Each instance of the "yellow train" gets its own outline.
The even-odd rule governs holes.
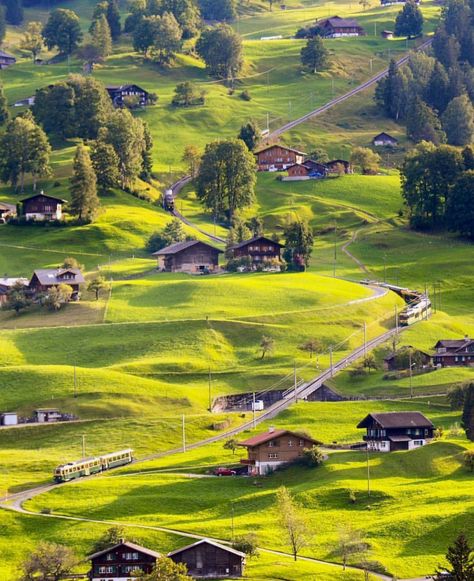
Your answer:
[[[71,462],[58,466],[54,472],[54,481],[57,483],[65,482],[82,477],[87,476],[130,463],[133,461],[133,449],[126,449],[120,451],[114,452],[100,456],[87,458],[80,460]]]

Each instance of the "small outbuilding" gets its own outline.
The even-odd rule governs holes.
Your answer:
[[[0,424],[3,426],[8,426],[17,425],[18,423],[18,416],[16,412],[5,412],[0,415]]]
[[[2,223],[6,223],[9,219],[14,217],[18,214],[17,213],[16,205],[2,202],[0,202],[0,224]]]
[[[52,196],[46,195],[42,190],[40,193],[21,200],[22,206],[22,214],[26,220],[49,221],[58,220],[62,220],[62,208],[66,201]]]
[[[387,452],[401,450],[411,450],[422,446],[429,442],[433,437],[435,428],[431,421],[420,412],[395,412],[373,413],[368,414],[357,426],[357,428],[366,428],[366,434],[363,438],[366,443],[369,450],[383,452]]]
[[[176,563],[184,563],[191,577],[197,579],[210,579],[239,578],[243,576],[245,564],[245,553],[236,550],[229,546],[225,546],[205,538],[194,543],[171,552],[166,555]]]
[[[393,39],[394,35],[394,32],[389,30],[383,30],[381,33],[381,37],[385,39]]]
[[[41,423],[52,423],[57,422],[62,420],[63,414],[56,408],[43,408],[34,410],[33,417],[34,422]]]
[[[385,132],[381,132],[373,138],[372,143],[374,146],[378,147],[382,146],[387,147],[396,147],[398,144],[398,140],[394,137]]]
[[[327,171],[330,174],[352,174],[353,172],[351,163],[349,161],[341,159],[335,159],[326,163]]]
[[[7,53],[1,50],[0,51],[0,70],[3,69],[7,68],[12,65],[16,63],[16,59],[14,56]]]
[[[312,160],[307,160],[302,163],[295,164],[287,168],[288,176],[283,178],[284,181],[295,181],[313,179],[320,179],[326,177],[328,170],[325,165]]]
[[[187,241],[175,243],[152,254],[158,259],[158,268],[166,272],[179,272],[195,274],[204,274],[218,271],[219,267],[219,255],[222,251],[207,243],[195,240],[187,240]]]

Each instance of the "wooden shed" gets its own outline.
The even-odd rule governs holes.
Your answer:
[[[168,557],[177,563],[184,563],[190,576],[201,579],[224,578],[237,578],[242,577],[245,565],[245,554],[232,548],[207,539],[202,539],[192,544],[168,553]]]

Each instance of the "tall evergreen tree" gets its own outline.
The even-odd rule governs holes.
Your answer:
[[[306,45],[301,49],[300,56],[301,63],[313,73],[327,68],[328,64],[328,52],[321,37],[316,36],[307,40]]]
[[[96,177],[89,154],[85,147],[82,144],[77,147],[74,159],[73,168],[73,174],[70,180],[71,204],[71,212],[81,220],[85,220],[92,221],[94,218],[100,205],[99,199],[97,195],[97,190]]]
[[[447,137],[448,144],[460,146],[468,145],[474,142],[474,108],[468,96],[462,95],[451,100],[442,117],[442,125]]]
[[[474,558],[473,549],[469,544],[467,539],[463,533],[460,533],[454,542],[448,549],[446,556],[449,566],[437,571],[437,573],[450,574],[449,578],[453,581],[474,581]],[[437,574],[434,578],[438,578]]]
[[[151,134],[147,123],[143,122],[143,131],[144,145],[142,155],[142,168],[141,172],[140,177],[146,181],[150,180],[152,176],[153,162],[152,156],[153,144],[153,139]]]
[[[6,124],[9,120],[10,116],[7,99],[4,93],[3,87],[4,86],[0,85],[0,126],[2,126]]]
[[[106,17],[103,13],[99,18],[93,21],[91,27],[90,32],[92,39],[92,43],[97,49],[101,57],[105,58],[111,54],[112,50],[112,38],[110,28]]]
[[[5,6],[1,5],[0,6],[0,46],[1,46],[5,38],[6,32],[6,25],[5,10]]]
[[[117,40],[121,34],[121,22],[120,13],[117,4],[116,0],[108,0],[107,5],[106,17],[110,30],[111,35],[113,40]]]
[[[154,13],[162,15],[166,12],[173,14],[173,15],[179,24],[183,32],[183,38],[186,39],[195,37],[200,27],[200,17],[198,3],[194,0],[161,0],[158,5],[158,9],[154,12],[150,10],[150,13]]]
[[[3,0],[5,8],[5,19],[8,24],[13,25],[20,25],[23,21],[23,8],[21,0]]]
[[[445,142],[445,136],[438,118],[431,108],[418,97],[416,96],[411,102],[408,109],[406,122],[407,134],[409,138],[416,142],[423,141],[430,141],[436,144]]]
[[[240,139],[245,143],[249,151],[253,151],[256,147],[260,140],[262,135],[260,130],[256,122],[252,120],[241,126],[238,137]]]
[[[420,36],[423,30],[423,16],[421,11],[414,0],[407,0],[402,9],[397,16],[395,24],[395,36],[406,36],[409,38]]]
[[[113,147],[102,139],[99,132],[99,139],[92,144],[90,155],[92,163],[96,176],[98,189],[100,193],[105,194],[119,184],[120,177],[118,168],[119,164],[119,159]]]
[[[407,100],[407,94],[408,90],[406,78],[402,72],[397,67],[395,60],[392,60],[389,66],[388,75],[380,80],[377,85],[374,98],[377,103],[384,109],[386,115],[395,120],[399,120],[404,118],[406,114]]]
[[[449,197],[446,210],[446,223],[449,230],[460,233],[462,235],[474,240],[474,170],[469,170],[462,173],[454,184]],[[470,433],[474,434],[474,430]]]
[[[462,418],[462,425],[466,433],[467,438],[472,441],[474,441],[474,383],[470,383],[466,388]]]
[[[450,80],[444,67],[440,62],[436,62],[429,81],[425,91],[424,99],[429,105],[441,114],[444,112],[449,100],[449,94]]]
[[[447,33],[443,24],[441,24],[433,38],[432,46],[434,54],[437,60],[447,68],[453,67],[457,64],[460,54],[460,45],[456,37]]]

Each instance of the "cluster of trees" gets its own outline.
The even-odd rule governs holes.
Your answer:
[[[457,148],[445,145],[437,146],[431,143],[423,142],[407,154],[401,169],[402,194],[409,211],[411,226],[416,229],[443,228],[474,239],[474,199],[472,193],[474,189],[474,147],[466,146],[462,151]]]
[[[191,81],[185,81],[178,84],[175,89],[172,101],[172,105],[178,107],[186,107],[199,105],[203,105],[205,102],[205,98],[206,94],[205,90],[199,90]]]
[[[154,232],[147,241],[146,246],[146,250],[151,253],[155,252],[175,243],[185,241],[187,237],[182,225],[182,223],[178,218],[174,218],[160,231]]]
[[[204,61],[209,74],[214,77],[224,79],[232,82],[240,72],[243,66],[242,41],[240,36],[228,24],[220,24],[213,27],[208,27],[204,29],[196,43],[196,50],[198,54]]]
[[[433,57],[418,53],[411,56],[407,66],[399,69],[393,60],[390,65],[388,76],[378,82],[375,94],[375,101],[384,111],[386,115],[397,121],[406,123],[407,135],[416,142],[424,140],[461,146],[471,143],[474,139],[474,110],[473,106],[474,94],[474,11],[466,0],[449,0],[443,8],[442,22],[433,39]]]

